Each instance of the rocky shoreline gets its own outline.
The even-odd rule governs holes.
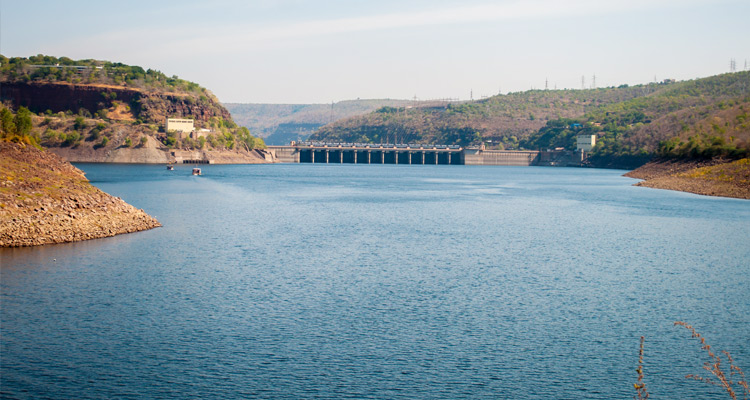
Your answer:
[[[681,160],[663,159],[650,162],[639,168],[629,172],[623,176],[644,180],[634,185],[660,189],[673,190],[705,195],[746,199],[750,199],[750,159],[744,159],[732,161],[718,159],[708,160]]]
[[[165,148],[155,139],[149,136],[143,136],[147,139],[145,145],[133,147],[121,147],[96,149],[92,143],[84,143],[71,147],[48,147],[47,150],[62,157],[69,162],[102,163],[123,163],[156,164],[179,163],[181,159],[198,160],[213,164],[251,164],[272,163],[276,161],[270,153],[262,149],[248,150],[177,150]]]
[[[107,194],[90,184],[82,172],[55,154],[26,145],[0,141],[0,219],[0,247],[17,247],[78,241],[111,236],[150,229],[161,226],[158,221],[144,212],[128,204],[121,199]]]

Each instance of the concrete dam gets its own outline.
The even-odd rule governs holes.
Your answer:
[[[294,143],[288,146],[269,146],[268,151],[272,153],[279,162],[288,163],[335,164],[380,164],[433,165],[484,165],[507,166],[521,166],[540,165],[541,152],[535,151],[487,150],[480,148],[463,148],[459,146],[372,144],[305,143]]]

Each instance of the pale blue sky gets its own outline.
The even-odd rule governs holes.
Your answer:
[[[547,78],[550,88],[580,88],[582,75],[588,87],[596,74],[596,86],[643,83],[668,78],[689,79],[727,72],[733,57],[740,71],[750,59],[750,0],[536,0],[532,1],[480,0],[341,0],[307,1],[298,0],[136,1],[123,2],[83,1],[0,0],[0,53],[8,57],[41,54],[116,61],[151,68],[196,82],[213,91],[222,102],[269,103],[323,103],[359,98],[469,98],[530,89],[544,87]]]

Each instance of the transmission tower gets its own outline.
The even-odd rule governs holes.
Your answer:
[[[545,91],[548,90],[548,78],[545,78]]]
[[[592,89],[596,89],[596,76],[597,75],[593,74],[592,85]]]
[[[584,90],[585,90],[585,76],[582,75],[581,80],[581,89]]]
[[[731,60],[730,58],[730,72],[736,72],[736,61],[733,57]]]

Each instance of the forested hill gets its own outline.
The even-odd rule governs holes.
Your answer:
[[[313,137],[319,140],[365,142],[398,142],[403,143],[418,142],[444,144],[477,144],[481,141],[502,142],[509,148],[516,147],[519,140],[543,127],[547,121],[552,119],[578,117],[593,107],[622,101],[645,95],[655,89],[651,87],[624,87],[619,88],[586,90],[537,90],[499,95],[472,102],[454,102],[419,104],[415,107],[383,107],[369,114],[338,121],[319,130]]]
[[[2,135],[6,137],[20,136],[49,147],[90,148],[107,151],[124,147],[152,147],[162,151],[177,149],[251,150],[265,146],[262,140],[253,136],[247,128],[237,126],[228,111],[211,92],[197,84],[151,69],[114,62],[88,59],[82,60],[42,55],[10,58],[0,55],[0,95],[3,114]],[[191,118],[202,134],[197,138],[165,131],[165,119],[169,118]],[[25,130],[8,119],[19,114],[32,122],[34,126]]]
[[[721,154],[731,157],[747,156],[750,139],[748,115],[750,108],[750,72],[745,71],[682,82],[667,81],[644,85],[578,90],[534,90],[495,96],[474,102],[427,107],[407,108],[384,107],[369,114],[340,121],[325,126],[313,135],[314,140],[337,142],[384,142],[453,144],[465,146],[485,143],[492,148],[519,149],[575,148],[575,136],[579,134],[595,134],[600,137],[592,159],[598,165],[627,166],[640,163],[656,154],[686,155],[699,157]]]
[[[73,60],[69,58],[40,55],[27,58],[20,57],[6,58],[0,54],[0,80],[3,84],[2,93],[3,100],[12,102],[15,107],[25,106],[35,113],[69,111],[75,113],[103,114],[107,108],[120,104],[128,108],[127,112],[138,122],[153,123],[163,123],[164,117],[192,117],[199,121],[206,121],[215,116],[229,121],[232,117],[211,92],[197,84],[155,70],[113,62],[88,59],[84,60]]]

